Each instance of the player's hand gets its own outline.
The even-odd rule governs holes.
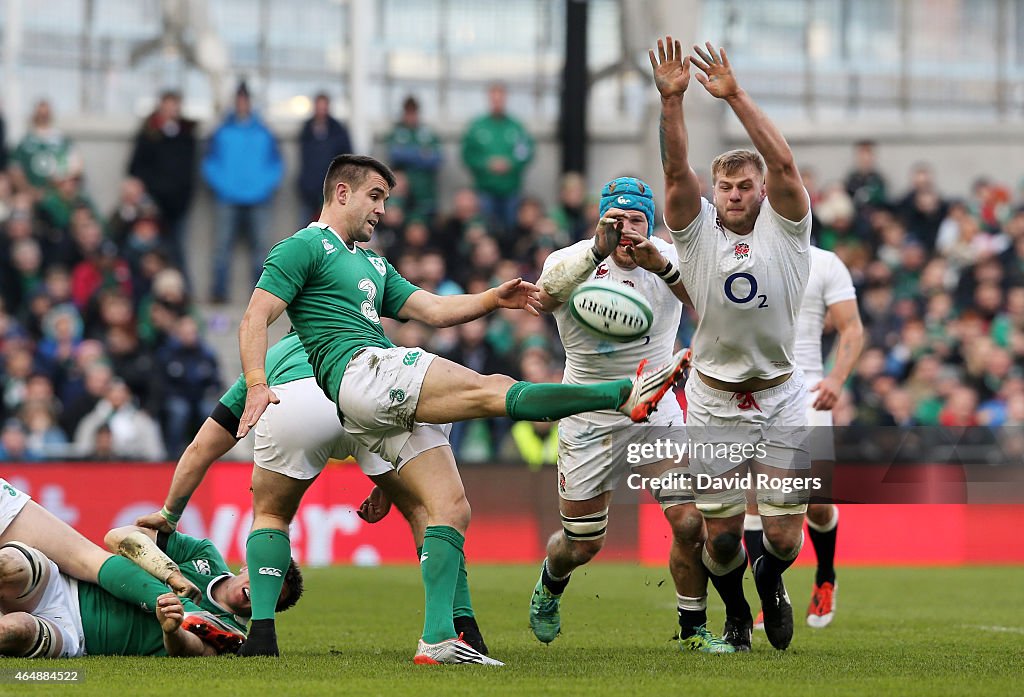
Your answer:
[[[391,508],[392,504],[390,500],[378,486],[374,486],[370,493],[362,503],[356,514],[362,519],[371,524],[378,522],[387,516]]]
[[[810,392],[818,392],[812,405],[815,410],[822,411],[828,411],[832,409],[838,400],[842,388],[842,384],[832,377],[826,377],[812,388]]]
[[[632,231],[624,231],[621,237],[622,243],[629,243],[625,248],[628,255],[639,267],[652,272],[659,272],[665,268],[667,261],[654,244],[645,236]]]
[[[166,582],[176,596],[186,598],[198,604],[202,598],[202,594],[199,588],[185,577],[179,570],[171,573]]]
[[[493,289],[498,303],[498,307],[508,309],[522,309],[538,317],[542,306],[539,294],[541,289],[535,285],[520,278],[516,278],[505,282]]]
[[[236,437],[243,438],[257,422],[270,404],[278,404],[280,400],[267,384],[257,384],[248,389],[246,397],[245,407],[240,421]]]
[[[655,85],[663,99],[667,99],[682,96],[687,88],[690,78],[690,56],[682,56],[681,43],[668,35],[664,40],[659,39],[657,43],[658,52],[656,57],[653,49],[649,50],[649,57],[654,73]]]
[[[599,221],[594,236],[594,247],[598,255],[603,259],[608,257],[619,244],[623,230],[625,211],[610,207]]]
[[[712,96],[722,99],[727,99],[738,94],[740,89],[729,62],[724,48],[720,48],[717,56],[711,42],[705,42],[706,49],[696,45],[692,48],[699,57],[691,59],[692,64],[704,73],[697,73],[696,78]]]
[[[180,598],[172,593],[165,593],[157,597],[157,605],[155,613],[161,628],[165,634],[173,634],[181,627],[184,616],[184,608]]]
[[[172,524],[158,511],[156,512],[144,515],[137,518],[134,524],[139,527],[146,528],[169,534],[175,532],[176,526]]]

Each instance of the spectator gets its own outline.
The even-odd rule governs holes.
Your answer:
[[[442,141],[433,129],[421,122],[419,102],[412,95],[403,100],[401,118],[387,137],[388,155],[392,167],[404,171],[408,177],[410,200],[406,208],[409,213],[432,221],[438,210],[437,193],[437,176],[443,161]]]
[[[911,189],[900,201],[897,206],[897,212],[910,234],[923,244],[929,251],[934,249],[939,226],[946,216],[947,205],[941,196],[935,184],[932,168],[924,163],[918,163],[913,167],[911,175]]]
[[[30,400],[25,403],[20,411],[20,417],[26,428],[26,439],[28,450],[45,459],[54,459],[68,455],[68,441],[62,430],[57,426],[52,405],[40,401]]]
[[[0,461],[8,463],[32,461],[39,459],[37,455],[29,449],[26,430],[21,422],[14,418],[4,421],[3,427],[0,431]]]
[[[217,358],[213,350],[201,342],[197,324],[193,318],[186,315],[177,320],[173,335],[157,354],[157,365],[160,372],[159,381],[163,388],[160,400],[163,406],[162,422],[166,449],[173,458],[177,458],[194,435],[199,426],[214,407],[221,388]]]
[[[74,445],[79,456],[88,457],[95,451],[96,435],[105,424],[110,427],[113,444],[113,451],[118,458],[151,461],[162,460],[166,455],[157,423],[147,414],[134,405],[132,395],[124,382],[114,379],[105,396],[81,422],[75,432]]]
[[[860,207],[873,206],[881,206],[887,204],[887,183],[882,174],[878,171],[876,156],[876,142],[869,140],[861,140],[854,144],[854,168],[848,173],[845,183],[845,189],[856,205]]]
[[[196,123],[181,116],[181,94],[170,89],[161,94],[156,110],[146,118],[136,136],[128,171],[131,176],[140,179],[156,204],[164,225],[166,248],[172,262],[188,277],[185,250],[188,212],[195,187],[196,163]]]
[[[299,174],[297,182],[302,208],[300,225],[304,227],[311,221],[317,220],[324,202],[323,193],[324,177],[330,163],[335,156],[354,152],[348,128],[330,114],[330,100],[326,93],[321,92],[315,96],[313,115],[303,124],[299,137],[300,157]]]
[[[127,177],[121,182],[118,201],[112,213],[108,218],[107,227],[110,237],[119,247],[123,246],[134,224],[139,220],[145,218],[157,220],[159,216],[155,203],[151,200],[142,181],[134,177]]]
[[[565,172],[560,180],[558,201],[552,209],[550,215],[560,229],[568,235],[570,244],[577,242],[587,236],[590,231],[586,217],[586,184],[583,176],[577,172]]]
[[[51,186],[46,189],[38,206],[39,218],[58,236],[70,230],[73,216],[76,209],[83,208],[87,209],[95,220],[99,220],[99,212],[94,202],[84,191],[82,185],[82,171],[59,169],[51,177]]]
[[[64,431],[69,434],[74,434],[84,418],[95,409],[103,397],[108,393],[114,377],[111,367],[105,362],[97,361],[83,365],[80,361],[75,370],[82,375],[80,386],[67,386],[62,396],[63,403],[65,408],[61,416],[60,423]],[[77,378],[72,378],[77,382]]]
[[[16,191],[29,192],[35,201],[40,200],[52,177],[60,172],[78,174],[81,170],[81,161],[70,140],[53,125],[53,115],[49,100],[43,99],[36,102],[31,119],[29,131],[18,145],[11,157],[10,171]]]
[[[498,224],[502,234],[506,234],[513,228],[523,181],[523,175],[534,154],[534,141],[527,129],[517,120],[506,113],[507,89],[503,83],[493,83],[488,90],[489,112],[473,121],[464,135],[462,141],[462,158],[470,173],[485,213]]]
[[[118,290],[127,297],[132,296],[131,272],[127,262],[120,258],[115,244],[108,240],[102,242],[96,249],[87,254],[86,258],[74,267],[71,274],[71,291],[74,304],[83,312],[91,311],[98,295],[104,290]]]
[[[259,279],[268,248],[268,228],[271,222],[270,202],[283,176],[283,165],[275,138],[253,110],[247,85],[243,81],[235,93],[235,107],[211,137],[208,151],[202,163],[203,176],[215,195],[215,247],[212,271],[211,302],[227,303],[230,284],[231,256],[236,233],[246,231],[250,244],[250,264],[253,284]]]

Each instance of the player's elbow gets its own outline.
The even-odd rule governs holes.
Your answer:
[[[799,171],[794,157],[790,154],[775,157],[765,161],[765,167],[770,174],[778,177],[787,177],[799,176]]]
[[[136,529],[134,526],[124,526],[118,528],[112,529],[107,532],[104,537],[104,544],[108,550],[117,555],[121,543],[128,535]]]

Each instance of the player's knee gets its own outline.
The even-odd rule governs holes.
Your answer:
[[[704,519],[700,512],[693,505],[681,505],[666,509],[665,514],[673,531],[676,541],[684,545],[695,545],[703,541],[704,533]]]
[[[715,559],[723,560],[733,558],[737,553],[741,543],[741,536],[732,531],[721,531],[709,537],[708,544]]]
[[[23,579],[29,573],[28,561],[25,555],[13,547],[9,546],[0,547],[0,584],[8,584],[15,583]]]
[[[570,540],[570,548],[573,560],[576,565],[580,565],[585,564],[592,560],[600,551],[604,546],[605,536],[599,538],[583,540]]]
[[[831,522],[834,514],[834,505],[830,503],[828,504],[812,504],[808,506],[807,517],[809,521],[819,526],[826,526]]]
[[[34,643],[39,632],[39,624],[34,616],[25,612],[14,612],[0,616],[0,655],[11,656],[24,656]]]
[[[498,374],[484,375],[479,376],[477,389],[479,408],[489,415],[504,415],[506,410],[505,396],[511,386],[515,384],[515,380],[509,376]]]
[[[803,535],[801,527],[792,528],[780,526],[769,526],[764,529],[764,534],[769,543],[774,554],[780,558],[785,559],[790,559],[796,556],[799,552],[802,545]]]

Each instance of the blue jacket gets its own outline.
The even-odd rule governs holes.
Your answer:
[[[254,113],[247,121],[238,121],[232,112],[211,137],[207,152],[202,163],[202,175],[220,201],[233,204],[246,205],[263,203],[269,200],[280,183],[285,171],[275,138]]]

